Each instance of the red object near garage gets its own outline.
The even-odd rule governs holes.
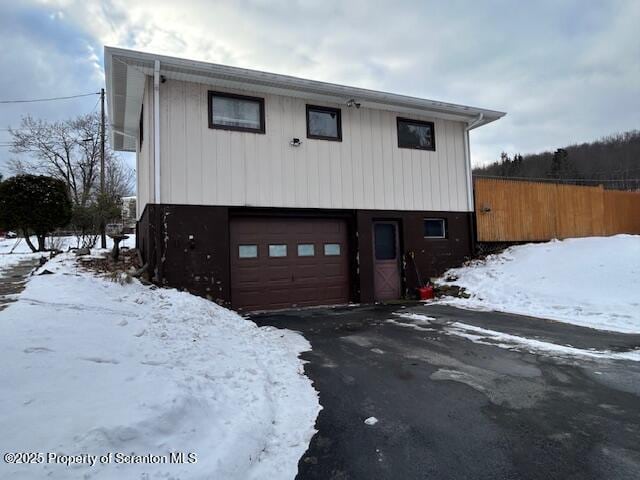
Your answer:
[[[431,285],[427,285],[427,286],[418,287],[418,292],[420,300],[426,300],[433,299],[434,297],[434,290],[432,286]]]

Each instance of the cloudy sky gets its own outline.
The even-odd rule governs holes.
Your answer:
[[[472,159],[477,166],[497,159],[501,151],[529,153],[594,139],[610,133],[640,128],[640,2],[636,0],[557,0],[530,2],[513,1],[439,1],[243,0],[230,1],[176,0],[20,0],[0,3],[0,100],[39,98],[97,92],[103,85],[103,45],[109,45],[232,65],[506,111],[507,117],[472,133]],[[97,95],[79,99],[48,103],[0,104],[0,145],[9,138],[5,128],[18,126],[22,115],[30,114],[47,119],[62,119],[97,108]],[[0,146],[0,173],[10,155],[9,149]]]

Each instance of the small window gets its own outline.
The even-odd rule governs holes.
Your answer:
[[[307,105],[307,137],[313,139],[317,139],[338,141],[342,141],[341,124],[341,110],[333,108],[317,106]]]
[[[257,245],[239,245],[238,250],[239,259],[240,258],[257,258],[258,256],[258,249]]]
[[[144,115],[143,117],[144,109],[144,105],[142,105],[140,114],[139,123],[139,151],[141,151],[142,145],[144,138],[143,125],[144,127]]]
[[[435,138],[434,123],[430,122],[397,118],[398,144],[398,148],[406,148],[428,150],[435,151]]]
[[[340,244],[328,243],[324,245],[324,255],[327,256],[339,256],[341,252]]]
[[[305,257],[314,256],[315,254],[314,244],[298,244],[297,248],[298,256],[301,257]]]
[[[231,130],[258,133],[265,133],[264,98],[253,97],[209,91],[209,128]]]
[[[269,245],[269,256],[272,257],[286,257],[287,255],[287,245],[285,244],[273,244]]]
[[[424,236],[428,238],[446,238],[446,224],[445,219],[438,218],[436,219],[425,219],[424,224]]]

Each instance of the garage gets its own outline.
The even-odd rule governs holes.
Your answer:
[[[231,273],[231,300],[234,308],[247,311],[348,303],[350,299],[348,232],[346,220],[329,218],[239,217],[231,219],[230,225]]]

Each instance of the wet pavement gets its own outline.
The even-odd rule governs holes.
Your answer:
[[[477,342],[448,333],[447,327],[457,322],[542,341],[579,348],[623,352],[640,348],[640,336],[603,332],[547,320],[490,312],[472,312],[445,306],[389,305],[293,311],[256,315],[250,318],[258,324],[299,330],[312,344],[312,351],[302,354],[307,363],[305,369],[318,391],[323,408],[316,423],[318,431],[299,464],[299,479],[640,479],[640,362],[534,353],[525,349],[509,349]],[[427,329],[407,328],[387,320],[399,318],[393,314],[413,312],[434,317],[437,321]],[[375,425],[365,425],[364,420],[372,416],[379,420]]]

